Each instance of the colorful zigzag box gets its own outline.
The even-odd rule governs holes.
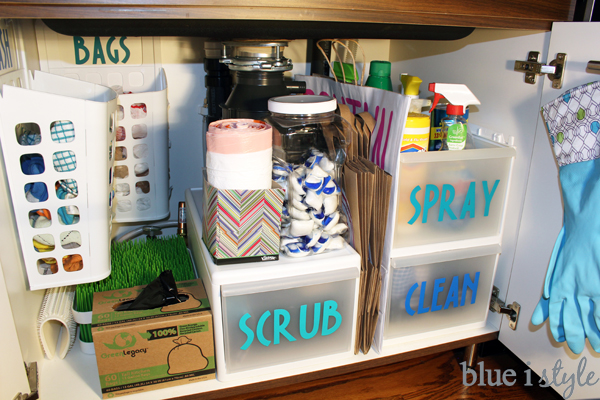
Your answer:
[[[274,182],[272,189],[262,190],[221,190],[210,185],[205,176],[203,195],[203,228],[202,237],[216,265],[279,260],[281,218],[284,195],[284,189]]]

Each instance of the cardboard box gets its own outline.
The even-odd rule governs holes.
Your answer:
[[[103,399],[110,398],[215,378],[215,367],[212,314],[207,296],[201,279],[187,281],[177,282],[178,293],[188,295],[188,300],[182,303],[149,310],[135,311],[115,311],[114,308],[121,303],[135,299],[145,286],[95,293],[93,302],[92,333]]]
[[[271,189],[259,190],[223,190],[212,187],[204,174],[203,229],[202,238],[214,261],[218,265],[252,262],[275,261],[279,259],[281,219],[285,191],[274,181]]]

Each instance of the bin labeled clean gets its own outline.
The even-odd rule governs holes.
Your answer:
[[[485,326],[497,260],[500,253],[500,245],[487,246],[406,257],[393,258],[391,264],[385,316],[384,340],[434,332],[450,328],[461,329]]]

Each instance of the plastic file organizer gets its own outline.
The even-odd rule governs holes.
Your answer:
[[[36,71],[29,79],[29,89],[3,85],[0,101],[0,133],[3,155],[23,258],[31,290],[35,290],[101,280],[110,274],[110,240],[113,200],[112,172],[115,144],[117,95],[113,90],[102,86]]]
[[[397,181],[397,190],[390,208],[382,269],[382,290],[379,319],[374,341],[376,350],[380,353],[385,345],[395,345],[418,338],[430,337],[485,326],[498,257],[501,252],[501,237],[512,168],[516,152],[514,148],[473,134],[471,148],[460,151],[452,151],[400,154],[399,167],[394,177]]]
[[[334,359],[353,356],[360,266],[360,257],[350,246],[307,259],[282,257],[277,261],[228,265],[216,265],[202,240],[202,226],[201,215],[203,194],[201,189],[187,189],[186,194],[188,237],[194,260],[204,284],[212,307],[214,321],[217,379],[223,381],[263,375],[284,370],[292,370],[296,373],[309,370],[312,366]]]
[[[36,28],[41,70],[55,74],[111,87],[118,91],[117,137],[114,174],[115,180],[115,223],[159,220],[169,216],[169,177],[167,109],[167,81],[160,63],[160,40],[152,37],[85,37],[61,35],[46,27],[42,21],[37,21]]]

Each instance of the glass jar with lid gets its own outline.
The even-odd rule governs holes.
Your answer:
[[[340,209],[341,178],[341,168],[346,158],[352,127],[346,120],[336,113],[337,103],[333,97],[317,95],[292,95],[272,98],[268,101],[270,115],[264,120],[273,127],[273,179],[286,189],[282,221],[281,250],[289,256],[298,257],[321,253],[325,251],[341,248],[345,245],[342,235],[347,231],[346,219]]]

